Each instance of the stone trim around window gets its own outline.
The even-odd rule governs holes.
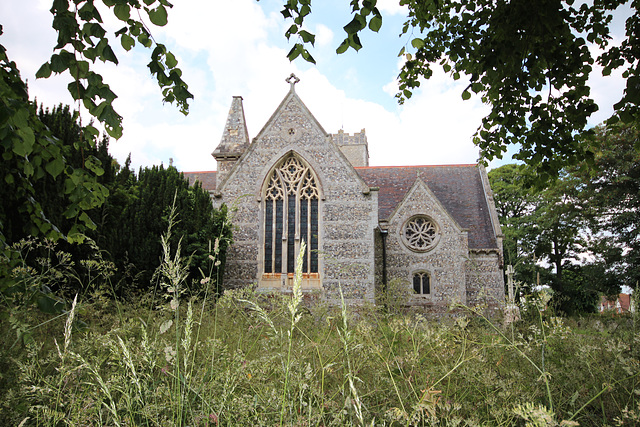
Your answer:
[[[404,224],[401,232],[402,240],[406,247],[415,252],[426,252],[432,250],[438,243],[440,239],[440,228],[434,220],[425,215],[420,214],[410,217]]]

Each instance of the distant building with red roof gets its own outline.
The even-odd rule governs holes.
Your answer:
[[[613,311],[617,313],[625,313],[634,312],[635,308],[633,302],[632,296],[629,294],[620,293],[616,299],[610,300],[606,296],[602,296],[601,299],[599,309],[600,312],[604,312]]]

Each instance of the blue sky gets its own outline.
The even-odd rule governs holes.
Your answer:
[[[183,117],[174,106],[162,104],[159,90],[146,69],[149,53],[137,48],[131,52],[115,49],[120,66],[102,65],[98,68],[119,97],[114,104],[124,119],[124,137],[111,143],[110,151],[122,163],[131,152],[133,167],[168,164],[170,157],[179,169],[186,171],[215,170],[215,161],[210,155],[219,142],[232,97],[243,96],[250,138],[257,134],[289,90],[285,78],[293,72],[301,79],[296,91],[327,132],[334,133],[341,129],[350,134],[365,129],[369,140],[370,162],[374,166],[475,163],[479,152],[470,139],[488,110],[477,98],[462,102],[461,93],[466,84],[464,80],[456,82],[442,72],[437,72],[401,107],[395,100],[396,77],[401,63],[397,55],[401,47],[410,42],[409,36],[398,37],[407,14],[395,0],[378,0],[383,16],[383,26],[378,34],[368,32],[362,36],[364,47],[359,53],[352,50],[337,56],[335,50],[345,36],[342,28],[350,19],[348,0],[316,0],[305,27],[317,35],[312,54],[319,65],[314,66],[301,60],[291,63],[285,57],[292,45],[283,36],[289,25],[280,14],[283,0],[182,0],[174,2],[166,28],[151,28],[155,38],[168,45],[178,58],[185,78],[195,96],[189,116]],[[0,14],[5,33],[0,40],[29,83],[31,96],[48,105],[73,102],[66,90],[69,76],[59,76],[44,81],[35,79],[35,71],[51,56],[56,34],[51,28],[50,0],[0,1]],[[611,105],[621,97],[624,82],[618,75],[608,79],[600,78],[595,70],[591,93],[602,108],[590,121],[595,125],[611,115]],[[120,26],[105,9],[102,13],[106,27],[116,31]]]

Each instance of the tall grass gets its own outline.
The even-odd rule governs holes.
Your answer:
[[[535,317],[505,326],[470,309],[465,316],[435,322],[419,314],[393,310],[379,311],[374,307],[350,307],[304,306],[299,267],[291,294],[263,294],[251,289],[228,291],[217,300],[206,291],[197,298],[189,298],[183,273],[188,260],[168,244],[171,227],[163,238],[163,262],[158,274],[165,299],[126,304],[103,298],[88,302],[76,301],[66,316],[32,330],[33,339],[12,347],[11,324],[2,322],[0,425],[236,426],[423,425],[636,425],[640,420],[640,342],[633,317],[594,317],[563,319],[538,311]],[[83,331],[74,328],[80,317],[91,326]],[[29,312],[32,324],[39,323],[37,311]],[[201,284],[206,286],[211,279],[204,273]]]

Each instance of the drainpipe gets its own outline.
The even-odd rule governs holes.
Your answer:
[[[378,229],[380,233],[382,241],[382,292],[386,292],[388,280],[387,282],[387,268],[386,245],[386,239],[388,234],[388,230],[378,226]]]

